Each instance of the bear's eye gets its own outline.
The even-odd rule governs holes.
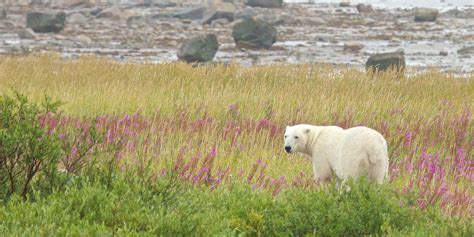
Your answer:
[[[297,139],[300,137],[296,136],[293,138]]]
[[[284,138],[287,138],[289,136],[285,135]]]

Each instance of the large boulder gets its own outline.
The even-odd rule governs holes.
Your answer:
[[[406,65],[405,61],[404,52],[402,51],[398,51],[394,52],[384,53],[377,54],[370,56],[366,63],[366,68],[367,70],[375,72],[380,71],[385,71],[389,69],[394,69],[398,71],[403,71]]]
[[[283,0],[246,0],[245,2],[245,6],[246,5],[254,7],[262,7],[271,8],[282,7],[283,3]]]
[[[219,3],[213,5],[207,9],[205,10],[203,19],[201,21],[202,24],[208,24],[212,23],[212,21],[223,18],[227,19],[230,22],[234,21],[234,17],[235,7],[232,3]]]
[[[59,32],[64,28],[65,24],[66,16],[65,12],[59,11],[36,11],[27,13],[26,21],[27,27],[31,28],[34,32],[38,33]]]
[[[183,42],[179,47],[177,53],[178,58],[189,63],[204,62],[212,61],[219,47],[216,35],[212,34],[207,34],[195,37],[194,37]]]
[[[183,19],[188,19],[195,20],[202,19],[206,10],[206,8],[204,7],[195,7],[197,8],[192,8],[183,10],[173,14],[172,16],[176,18]]]
[[[438,10],[434,9],[426,8],[416,8],[415,10],[415,14],[414,18],[415,22],[432,22],[436,21],[437,18],[439,13]]]
[[[241,20],[234,25],[232,35],[237,46],[240,47],[247,47],[261,49],[261,48],[268,49],[276,42],[277,38],[277,31],[274,26],[269,23],[259,19],[250,18],[252,19]]]

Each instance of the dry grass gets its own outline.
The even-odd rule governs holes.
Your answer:
[[[68,114],[92,116],[100,114],[113,114],[132,113],[140,110],[149,115],[160,108],[164,112],[172,112],[178,109],[188,109],[194,112],[205,111],[217,116],[227,113],[229,105],[237,105],[243,117],[254,119],[272,116],[276,121],[287,123],[295,120],[316,123],[326,122],[336,113],[341,114],[352,113],[357,121],[367,121],[367,118],[385,119],[389,122],[402,122],[406,119],[428,119],[434,116],[445,107],[446,102],[454,105],[448,112],[457,115],[466,108],[472,110],[474,98],[474,84],[472,79],[459,79],[437,72],[430,72],[409,78],[397,79],[393,74],[374,78],[355,70],[344,70],[336,73],[332,68],[308,65],[290,66],[276,66],[244,68],[236,65],[193,68],[185,64],[148,65],[120,64],[99,59],[87,58],[76,61],[63,61],[52,55],[40,57],[12,58],[2,58],[0,62],[0,91],[4,92],[13,89],[26,93],[33,99],[38,99],[47,94],[66,103],[64,108]],[[394,116],[394,111],[403,111],[401,114]]]
[[[331,124],[347,127],[363,124],[379,130],[388,140],[390,153],[392,182],[401,189],[420,192],[421,205],[448,202],[443,204],[453,213],[462,213],[472,207],[471,201],[472,191],[469,184],[473,174],[471,168],[474,140],[474,130],[470,113],[474,110],[474,78],[456,78],[451,75],[433,71],[402,78],[390,73],[374,76],[353,69],[337,70],[329,66],[309,65],[241,67],[237,65],[192,67],[181,63],[158,65],[138,64],[121,64],[95,58],[84,58],[74,61],[64,61],[53,55],[38,57],[5,57],[0,60],[0,93],[16,90],[38,101],[46,95],[65,102],[63,107],[65,116],[94,118],[105,114],[110,124],[137,124],[140,128],[131,133],[123,126],[121,132],[130,137],[131,145],[127,150],[124,164],[135,166],[143,156],[156,160],[160,169],[167,163],[174,163],[179,150],[186,148],[185,163],[201,152],[201,160],[214,148],[218,149],[215,167],[225,170],[228,166],[235,177],[244,171],[243,180],[252,173],[261,174],[273,181],[283,176],[290,183],[301,178],[300,173],[305,171],[307,179],[312,174],[311,167],[307,161],[297,156],[288,156],[282,152],[281,136],[285,125],[294,123]],[[109,116],[131,114],[140,111],[139,119],[135,120],[129,118],[117,119]],[[433,178],[433,166],[443,169],[439,178]],[[429,164],[421,160],[431,156],[436,157],[436,164]],[[152,143],[142,143],[143,137],[151,138]],[[415,166],[414,171],[407,171],[407,166]],[[464,153],[467,163],[459,161]],[[417,191],[417,185],[426,185],[423,189]],[[455,164],[447,157],[456,157]],[[461,178],[458,172],[467,172]],[[259,161],[258,171],[253,171]]]

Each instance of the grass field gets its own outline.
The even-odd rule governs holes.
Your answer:
[[[48,136],[54,137],[58,145],[57,178],[45,182],[46,172],[39,171],[26,195],[5,191],[0,209],[0,232],[16,235],[66,235],[101,235],[105,234],[134,235],[305,235],[328,236],[380,234],[397,235],[435,235],[441,233],[470,236],[474,233],[472,217],[474,213],[472,196],[474,131],[471,112],[474,108],[474,78],[460,78],[434,71],[399,78],[395,74],[369,75],[354,69],[337,70],[325,65],[283,65],[246,67],[221,65],[197,67],[178,63],[160,65],[115,63],[95,58],[84,58],[74,61],[63,61],[53,55],[38,57],[5,57],[0,60],[0,93],[11,96],[15,91],[28,97],[30,103],[43,103],[45,95],[62,102],[59,111],[40,116],[38,123]],[[342,194],[332,188],[322,191],[312,182],[311,162],[298,155],[288,155],[283,152],[283,131],[287,124],[305,123],[346,127],[364,125],[374,128],[384,135],[389,145],[390,181],[385,185],[354,184],[354,192]],[[0,166],[4,176],[8,162]],[[0,184],[9,190],[6,181]]]

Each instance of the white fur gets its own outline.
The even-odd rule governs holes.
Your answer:
[[[345,182],[350,177],[356,179],[362,176],[367,176],[369,180],[373,181],[377,183],[382,183],[388,177],[388,168],[389,164],[387,148],[387,144],[383,136],[378,132],[372,129],[363,126],[351,128],[346,130],[336,126],[314,126],[306,124],[299,124],[301,125],[287,126],[285,134],[285,147],[291,148],[290,153],[297,152],[310,156],[313,164],[314,178],[317,182],[325,183],[330,181],[335,174],[339,181]]]

